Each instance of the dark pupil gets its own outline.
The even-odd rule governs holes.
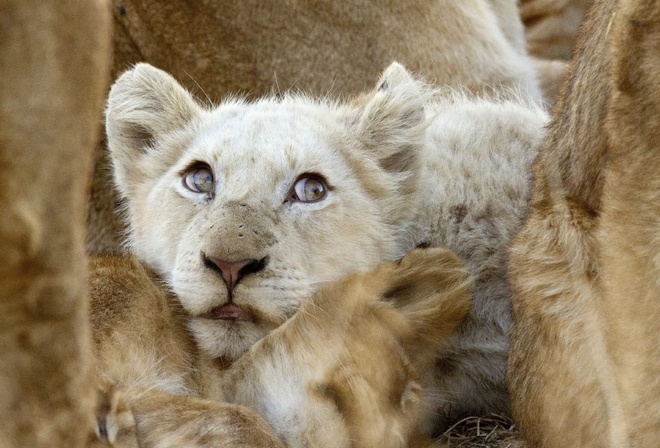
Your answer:
[[[310,180],[305,183],[305,195],[307,199],[315,199],[319,197],[323,194],[323,187],[321,183],[313,180]]]
[[[206,171],[199,171],[195,173],[195,184],[197,185],[199,189],[203,190],[207,189],[210,184],[212,181],[211,174]]]

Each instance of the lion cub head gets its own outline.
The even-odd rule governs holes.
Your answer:
[[[164,278],[191,317],[191,328],[200,346],[210,355],[235,360],[266,333],[282,324],[322,282],[336,280],[351,272],[368,270],[379,262],[401,256],[395,242],[395,229],[403,228],[412,208],[419,150],[424,141],[426,89],[396,63],[387,70],[373,92],[353,102],[340,104],[298,96],[265,99],[252,103],[231,99],[214,108],[202,106],[169,75],[147,64],[139,64],[121,76],[111,89],[107,110],[107,133],[117,187],[127,202],[131,250]]]

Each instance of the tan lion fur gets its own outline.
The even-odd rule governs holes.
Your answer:
[[[222,365],[200,354],[186,328],[186,319],[177,303],[167,295],[156,276],[131,257],[121,256],[92,257],[90,264],[91,323],[97,363],[98,402],[97,407],[96,436],[90,446],[101,447],[107,443],[119,447],[158,446],[195,446],[258,447],[269,448],[282,446],[270,427],[256,412],[241,406],[220,403]],[[203,400],[211,396],[216,400]]]
[[[110,49],[110,11],[104,1],[79,2],[8,0],[0,4],[0,442],[3,447],[52,447],[67,448],[83,446],[92,414],[92,391],[89,381],[91,362],[86,293],[84,242],[85,204],[93,148],[97,141],[103,94],[108,82]]]
[[[281,447],[280,437],[287,446],[334,447],[403,447],[413,443],[425,444],[417,431],[423,387],[418,372],[428,368],[460,322],[465,318],[470,306],[470,280],[459,259],[445,249],[416,250],[397,263],[382,265],[370,273],[355,275],[318,291],[289,321],[255,345],[244,357],[229,367],[199,352],[186,328],[186,317],[176,299],[164,293],[159,279],[132,257],[102,257],[91,260],[92,323],[103,396],[108,404],[99,408],[97,433],[116,446],[158,446]],[[272,426],[251,409],[256,409]]]
[[[525,27],[525,34],[529,53],[535,57],[546,60],[570,60],[574,49],[579,29],[589,8],[595,0],[520,0],[520,15]]]
[[[660,4],[649,1],[597,1],[584,27],[570,75],[535,167],[531,212],[511,248],[510,261],[514,318],[509,374],[514,413],[526,441],[534,447],[598,447],[655,446],[660,436],[660,367],[658,345],[660,322],[658,251],[660,173],[658,114],[660,110],[659,81]]]
[[[602,211],[599,232],[603,306],[607,325],[607,342],[614,369],[630,446],[641,447],[656,446],[660,437],[660,261],[660,130],[658,123],[660,111],[660,6],[657,2],[622,0],[612,25],[613,61],[613,91],[606,124],[610,141],[609,164],[603,188]]]
[[[525,27],[526,44],[538,73],[540,85],[548,100],[552,103],[559,97],[560,88],[567,70],[567,62],[572,56],[580,26],[588,9],[594,0],[520,0],[520,15]]]
[[[523,30],[518,14],[515,0],[451,0],[394,2],[363,0],[341,0],[266,2],[246,0],[188,2],[183,0],[145,3],[137,0],[115,0],[113,9],[116,26],[113,77],[117,76],[137,62],[148,62],[170,73],[200,100],[217,102],[229,94],[247,94],[254,97],[290,89],[301,90],[313,95],[353,95],[368,89],[380,73],[394,60],[404,63],[408,68],[435,83],[477,91],[520,89],[533,97],[540,98],[534,71],[525,53]],[[116,196],[112,184],[107,154],[103,148],[97,150],[93,189],[90,198],[88,248],[95,252],[120,248],[124,226],[115,213]]]
[[[209,356],[235,361],[260,339],[286,321],[318,285],[402,256],[419,244],[451,248],[464,260],[475,279],[475,307],[433,370],[427,374],[435,389],[424,400],[436,417],[425,425],[438,430],[465,413],[508,412],[508,400],[504,379],[510,311],[509,293],[504,271],[504,250],[518,227],[526,203],[530,167],[545,124],[545,112],[513,94],[488,99],[449,91],[433,92],[430,87],[413,79],[403,67],[393,63],[372,91],[342,103],[293,95],[256,101],[228,100],[213,109],[202,108],[170,75],[143,63],[122,75],[111,90],[107,112],[107,128],[118,190],[127,199],[131,250],[163,277],[191,318],[190,327],[200,348]],[[294,184],[308,172],[327,180],[327,198],[307,204],[291,199]],[[240,281],[230,296],[218,269],[213,269],[210,258],[234,263],[249,259],[258,268]],[[196,194],[184,185],[185,174],[202,163],[213,172],[214,183],[210,193]],[[241,307],[251,318],[233,322],[213,317],[215,311],[230,303]]]

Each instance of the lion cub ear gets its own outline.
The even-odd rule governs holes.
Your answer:
[[[381,166],[389,172],[402,172],[413,171],[416,167],[421,146],[424,142],[426,124],[424,106],[430,95],[429,89],[422,83],[414,79],[401,64],[394,62],[385,71],[378,82],[374,91],[366,96],[366,101],[361,108],[358,123],[359,137],[368,150],[378,159]]]
[[[386,273],[387,285],[381,299],[391,305],[402,314],[407,321],[400,334],[400,340],[415,367],[420,371],[425,371],[429,364],[434,361],[458,326],[467,316],[471,307],[472,283],[463,263],[451,250],[440,248],[415,249],[396,264],[391,265],[391,272]]]
[[[140,158],[155,148],[160,137],[168,133],[182,128],[192,120],[201,109],[190,94],[169,74],[146,63],[140,63],[121,75],[111,88],[106,109],[106,129],[108,144],[113,161],[116,183],[124,194],[134,180]]]

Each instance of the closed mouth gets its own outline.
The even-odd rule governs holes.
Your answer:
[[[251,312],[232,303],[229,303],[215,308],[201,316],[201,317],[209,319],[239,322],[254,322],[255,320],[254,316]]]

